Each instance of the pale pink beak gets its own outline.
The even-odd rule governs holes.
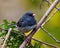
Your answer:
[[[35,16],[34,12],[33,15],[34,16]]]

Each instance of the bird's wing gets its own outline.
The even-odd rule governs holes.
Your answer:
[[[31,26],[36,24],[36,21],[34,17],[27,17],[25,22],[27,26]]]
[[[31,26],[36,24],[36,22],[35,18],[27,17],[23,17],[25,18],[21,18],[18,22],[18,24],[17,22],[18,26],[24,27],[27,26]]]

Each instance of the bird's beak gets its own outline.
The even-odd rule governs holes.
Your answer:
[[[32,15],[35,16],[35,14]]]

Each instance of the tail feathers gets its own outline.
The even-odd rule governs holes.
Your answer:
[[[17,27],[17,25],[15,24],[11,24],[8,26],[13,26]]]

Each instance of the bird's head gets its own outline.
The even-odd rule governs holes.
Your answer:
[[[31,12],[28,12],[24,14],[30,16],[34,17],[35,15],[35,14]]]

